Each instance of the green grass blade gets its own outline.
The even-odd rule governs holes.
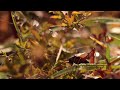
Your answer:
[[[78,65],[74,65],[68,68],[66,68],[57,72],[50,76],[52,77],[49,78],[53,79],[60,76],[61,75],[63,75],[71,72],[76,71],[80,68],[82,68],[80,67],[87,69],[85,70],[90,70],[101,69],[106,70],[107,66],[106,64],[97,64],[99,65],[95,64],[80,64]]]
[[[110,63],[111,58],[110,53],[110,49],[108,45],[107,44],[106,53],[106,57]]]
[[[89,18],[82,21],[80,23],[84,25],[89,27],[90,26],[94,25],[96,22],[102,23],[113,22],[120,22],[120,19],[119,18],[105,17],[92,17],[94,18]]]

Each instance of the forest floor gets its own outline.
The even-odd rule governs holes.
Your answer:
[[[0,78],[3,79],[19,79],[17,78],[24,79],[120,79],[120,19],[115,17],[106,16],[96,16],[95,12],[89,11],[49,11],[49,15],[45,12],[33,12],[11,11],[9,15],[12,21],[11,23],[6,21],[6,23],[2,21],[5,20],[2,16],[3,19],[0,24],[2,26],[0,29],[1,34],[0,43]],[[8,17],[8,13],[3,16]],[[115,14],[116,16],[116,11]],[[8,30],[9,27],[9,32]]]

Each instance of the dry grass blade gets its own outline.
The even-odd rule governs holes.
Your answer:
[[[110,62],[110,65],[112,65],[119,61],[120,61],[120,57],[117,58]]]
[[[57,55],[56,62],[57,63],[61,53],[63,48],[63,45],[61,45],[59,51]]]
[[[53,79],[61,75],[74,71],[76,68],[76,66],[71,66],[73,67],[66,68],[57,72],[50,76],[52,77],[49,78]]]
[[[107,45],[99,41],[91,36],[90,35],[90,39],[91,39],[101,46],[105,48],[107,48]]]
[[[52,70],[56,65],[58,62],[60,56],[63,49],[63,45],[61,45],[59,49],[59,51],[57,55],[55,63],[53,67],[52,66]]]

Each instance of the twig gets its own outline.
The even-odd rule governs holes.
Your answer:
[[[101,46],[105,48],[107,48],[107,45],[99,41],[91,36],[90,35],[90,39],[91,39]]]
[[[119,61],[120,61],[120,57],[119,57],[114,60],[110,62],[110,66],[111,65]]]
[[[62,51],[63,47],[63,45],[61,45],[59,49],[59,51],[57,55],[56,60],[54,66],[50,69],[53,69],[56,65],[57,64]]]
[[[55,64],[57,64],[59,58],[61,54],[63,47],[63,45],[61,45],[59,49],[59,52],[58,52]]]

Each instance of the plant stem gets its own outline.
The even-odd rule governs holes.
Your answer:
[[[56,65],[57,64],[62,51],[63,47],[63,45],[61,45],[59,49],[59,51],[57,55],[56,60],[54,66],[50,69],[53,69]]]
[[[22,36],[20,30],[17,25],[16,21],[14,17],[14,13],[15,12],[11,11],[11,15],[13,22],[14,25],[17,32],[17,34],[21,45],[22,40],[23,42]]]

